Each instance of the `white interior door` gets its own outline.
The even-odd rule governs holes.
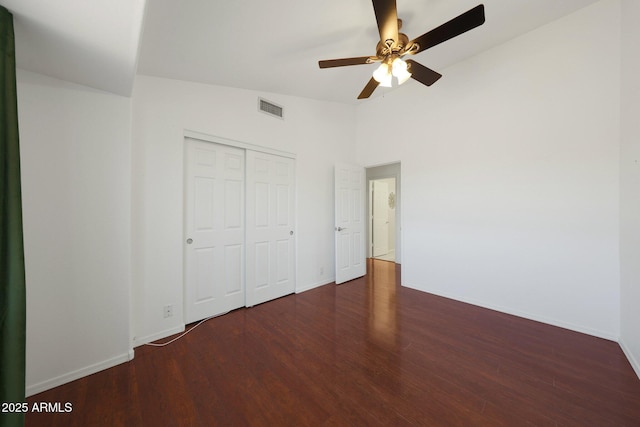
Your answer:
[[[189,323],[244,306],[245,301],[244,280],[244,252],[245,231],[244,190],[244,150],[223,145],[187,139],[186,143],[185,256],[185,323]]]
[[[371,182],[373,189],[372,220],[373,224],[372,229],[373,252],[372,256],[377,257],[387,254],[389,250],[389,208],[388,204],[389,188],[388,184],[382,180],[375,180]]]
[[[251,306],[292,293],[295,289],[294,186],[294,159],[259,152],[247,151],[247,278],[246,305]]]
[[[365,171],[363,167],[352,165],[340,164],[335,166],[335,258],[335,269],[336,283],[339,284],[362,276],[366,274],[365,252]]]

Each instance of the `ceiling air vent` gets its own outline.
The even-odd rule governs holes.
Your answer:
[[[283,119],[283,107],[261,98],[259,98],[259,111],[263,112],[270,115]]]

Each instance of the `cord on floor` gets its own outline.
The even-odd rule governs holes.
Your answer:
[[[229,311],[223,313],[212,316],[209,317],[202,320],[192,327],[180,335],[165,343],[148,343],[144,344],[144,345],[156,347],[163,347],[168,345],[174,342],[183,337],[196,328],[205,322],[211,319],[227,314]]]

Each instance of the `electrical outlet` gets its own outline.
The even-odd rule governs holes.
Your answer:
[[[165,305],[163,310],[164,316],[164,318],[168,318],[173,316],[173,305],[169,304],[171,305]]]

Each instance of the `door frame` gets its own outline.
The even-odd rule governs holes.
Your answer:
[[[290,158],[296,160],[296,154],[294,153],[257,145],[234,140],[218,136],[211,135],[191,130],[185,129],[183,133],[183,141],[188,138],[208,142],[249,150]]]
[[[371,181],[379,179],[390,178],[395,178],[396,182],[396,205],[395,212],[396,218],[395,263],[402,264],[402,215],[401,190],[402,186],[401,175],[401,161],[365,167],[367,187],[366,195],[367,217],[366,237],[367,247],[367,258],[372,258],[372,251],[370,231],[372,218],[370,209],[371,205],[370,190]]]

